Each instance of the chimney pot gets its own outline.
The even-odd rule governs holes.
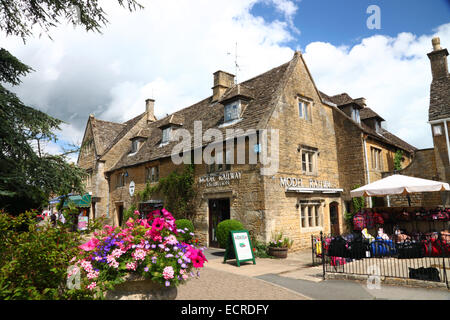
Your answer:
[[[436,51],[441,50],[440,42],[440,38],[439,37],[436,37],[432,38],[433,51]]]

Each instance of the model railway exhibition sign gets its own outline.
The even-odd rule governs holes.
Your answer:
[[[237,263],[237,266],[240,267],[240,263],[246,261],[253,261],[253,264],[256,264],[250,239],[248,230],[234,230],[230,232],[229,240],[228,242],[224,258],[224,264],[226,260],[233,259],[233,253]]]

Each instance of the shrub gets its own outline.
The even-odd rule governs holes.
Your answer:
[[[217,225],[217,237],[219,244],[220,248],[226,248],[230,231],[235,230],[240,230],[244,229],[244,228],[241,222],[237,220],[229,219],[230,220],[225,220],[221,222]]]
[[[189,243],[192,241],[194,230],[194,226],[192,222],[190,220],[186,219],[180,219],[175,221],[176,227],[177,225],[178,236],[179,240],[183,242]]]
[[[76,232],[69,232],[70,226],[59,222],[57,228],[53,227],[48,223],[36,228],[35,212],[27,212],[16,217],[0,212],[0,300],[11,299],[31,299],[35,300],[46,299],[71,299],[92,298],[92,294],[85,290],[74,291],[69,289],[66,285],[68,267],[70,266],[70,259],[80,250],[76,247],[80,244],[80,234]],[[91,227],[98,227],[97,223],[92,223]]]

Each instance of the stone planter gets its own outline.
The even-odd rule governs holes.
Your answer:
[[[163,286],[156,282],[137,275],[131,274],[125,277],[125,282],[115,286],[114,290],[106,292],[106,300],[174,300],[177,296],[177,288],[172,286],[168,287]]]
[[[274,257],[279,258],[283,258],[281,259],[287,258],[288,250],[288,248],[273,247],[269,247],[268,250],[268,254]]]

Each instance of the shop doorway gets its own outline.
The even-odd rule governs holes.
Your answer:
[[[340,234],[339,219],[339,205],[337,202],[333,202],[329,204],[330,214],[330,227],[332,235],[338,235]]]
[[[219,243],[218,243],[216,231],[217,231],[217,226],[220,222],[225,220],[230,219],[230,198],[224,198],[222,199],[209,199],[208,208],[209,206],[209,247],[219,247]]]
[[[118,226],[121,226],[123,221],[123,213],[124,209],[123,204],[119,204],[120,205],[117,205],[118,221]]]

